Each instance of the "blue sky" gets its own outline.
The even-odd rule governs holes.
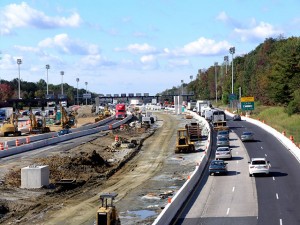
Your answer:
[[[16,1],[0,0],[0,49],[1,53],[0,68],[0,78],[8,81],[18,77],[18,67],[16,62],[19,57],[22,61],[20,72],[22,81],[36,82],[41,79],[47,80],[45,64],[50,64],[48,80],[50,84],[61,84],[62,81],[76,87],[76,78],[80,79],[78,88],[87,88],[84,83],[88,81],[87,90],[101,94],[142,93],[155,94],[169,88],[181,85],[181,79],[185,82],[191,81],[190,76],[196,77],[198,70],[210,67],[216,62],[223,64],[224,56],[229,55],[230,60],[229,48],[234,46],[236,50],[235,56],[248,53],[267,38],[271,37],[276,38],[281,34],[285,37],[299,36],[300,28],[300,0],[229,0],[225,1],[215,0],[204,1],[194,0],[130,0],[124,1],[118,0],[62,0],[58,1],[40,0]],[[64,76],[60,76],[60,71],[64,71]]]

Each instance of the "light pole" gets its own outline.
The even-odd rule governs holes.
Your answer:
[[[183,85],[184,81],[182,79],[181,81],[182,87],[181,94],[183,97]]]
[[[193,75],[190,75],[191,83],[193,79]]]
[[[20,94],[20,64],[22,64],[22,60],[21,59],[17,59],[18,69],[19,73],[18,86],[18,95],[19,99],[21,99]]]
[[[88,82],[85,82],[86,88],[86,95],[87,93],[87,88]],[[86,106],[87,104],[87,95],[86,97]]]
[[[226,72],[225,75],[227,75],[227,67],[229,59],[228,56],[224,56],[224,60],[226,68]]]
[[[78,86],[79,78],[76,78],[77,86],[77,105],[79,105],[78,91]]]
[[[215,71],[215,90],[216,94],[215,92],[216,98],[215,96],[216,100],[216,104],[217,102],[217,69],[218,63],[216,62],[214,63]]]
[[[46,65],[47,75],[47,92],[46,92],[48,96],[48,70],[50,69],[50,65],[48,64]]]
[[[235,53],[235,47],[231,47],[229,50],[230,54],[232,54],[232,95],[234,93],[233,88],[233,63],[234,65],[233,58],[234,60],[233,56]]]
[[[61,71],[60,74],[62,76],[61,87],[61,93],[63,96],[63,79],[64,71]]]

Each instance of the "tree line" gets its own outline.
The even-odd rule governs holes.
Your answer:
[[[284,106],[288,115],[300,113],[300,37],[295,37],[285,38],[281,36],[277,38],[269,38],[259,45],[252,51],[244,55],[235,57],[233,61],[233,93],[239,97],[239,87],[243,96],[253,96],[257,102],[263,105],[274,106]],[[230,97],[232,90],[232,75],[231,71],[232,61],[227,66],[225,62],[217,66],[214,65],[204,70],[199,70],[196,76],[196,79],[187,84],[183,84],[186,91],[194,91],[196,99],[207,99],[212,100],[216,99],[216,87],[215,77],[217,77],[217,99],[222,101],[226,106],[230,101]],[[166,90],[161,94],[166,94],[171,91],[179,93],[181,87],[174,87],[170,90]]]

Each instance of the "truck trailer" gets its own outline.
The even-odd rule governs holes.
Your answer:
[[[124,119],[127,115],[126,110],[126,105],[124,104],[117,104],[115,109],[116,113],[115,112],[116,119],[120,120]]]

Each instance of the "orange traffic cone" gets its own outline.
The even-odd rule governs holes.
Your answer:
[[[29,144],[30,142],[30,137],[26,137],[26,143]]]
[[[15,142],[17,147],[18,146],[20,145],[20,144],[18,139],[17,138]]]
[[[115,138],[115,142],[118,142],[119,140],[118,135],[116,135]]]
[[[0,146],[0,150],[4,150],[4,145],[1,141]]]
[[[292,135],[290,135],[290,139],[294,144],[294,139]]]

